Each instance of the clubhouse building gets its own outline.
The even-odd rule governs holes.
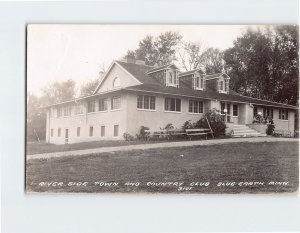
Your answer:
[[[147,66],[141,61],[114,61],[109,68],[92,95],[86,96],[55,104],[47,107],[46,141],[50,143],[59,144],[103,140],[123,140],[123,134],[128,133],[134,136],[138,133],[141,126],[145,126],[154,131],[164,127],[171,122],[175,127],[181,128],[185,121],[197,122],[207,111],[215,108],[219,110],[229,128],[236,126],[251,126],[256,115],[260,114],[265,118],[272,118],[277,130],[289,131],[293,135],[295,128],[295,113],[298,107],[244,96],[237,93],[229,88],[230,77],[224,73],[206,75],[196,69],[186,72],[182,72],[173,64],[157,67]]]

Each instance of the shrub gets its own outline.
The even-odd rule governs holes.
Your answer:
[[[183,130],[187,129],[191,129],[195,128],[195,124],[191,123],[191,120],[189,120],[185,122],[182,127]]]
[[[140,133],[136,135],[138,140],[146,140],[149,136],[150,133],[146,131],[150,129],[149,128],[144,126],[141,126],[139,132]]]
[[[226,125],[222,120],[220,113],[220,111],[216,109],[213,109],[211,110],[205,114],[204,115],[200,120],[196,122],[195,127],[198,128],[209,128],[209,127],[208,123],[209,122],[210,125],[212,129],[213,133],[215,137],[223,137],[225,134]],[[206,121],[208,120],[208,122]]]
[[[169,131],[167,130],[171,130],[175,129],[175,128],[172,123],[168,123],[163,129]]]
[[[256,115],[254,118],[252,123],[262,124],[267,123],[267,119],[266,119],[261,115]]]
[[[130,135],[130,134],[126,132],[123,134],[123,138],[127,141],[133,141],[134,140],[134,136]]]
[[[271,120],[270,123],[269,122],[267,126],[266,133],[268,135],[273,135],[275,128],[275,126],[273,120]]]

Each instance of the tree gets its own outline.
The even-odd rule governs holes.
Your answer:
[[[31,93],[28,93],[27,96],[27,124],[26,132],[28,141],[37,140],[37,134],[40,140],[44,140],[45,139],[46,131],[46,112],[44,108],[42,108],[42,103],[40,98],[35,95]]]
[[[211,48],[213,47],[206,49],[203,54],[203,66],[206,74],[208,74],[219,73],[223,71],[225,63],[223,58],[223,54],[224,55],[222,51],[216,48]]]
[[[177,32],[167,31],[169,32],[162,33],[156,38],[150,35],[148,35],[143,39],[139,42],[138,48],[134,51],[128,50],[125,58],[144,60],[146,64],[151,66],[158,65],[164,65],[170,63],[176,59],[176,55],[175,57],[177,47],[183,37]]]
[[[204,51],[206,50],[202,42],[189,42],[187,43],[183,43],[182,46],[181,50],[178,52],[179,60],[180,65],[187,71],[198,68],[204,68],[202,67],[204,60]]]
[[[100,79],[98,78],[91,80],[81,86],[80,91],[80,96],[90,95],[93,94],[93,93],[97,87],[99,83]]]
[[[75,97],[75,83],[73,80],[69,79],[69,80],[62,82],[55,82],[46,87],[42,89],[43,94],[42,98],[45,106],[46,105],[47,105],[65,101],[69,100]]]
[[[265,30],[259,30],[255,31],[249,30],[244,34],[236,39],[233,47],[226,50],[224,54],[224,59],[226,63],[226,69],[231,78],[231,84],[233,89],[239,93],[268,100],[292,104],[296,104],[298,99],[298,74],[299,70],[298,55],[298,30],[297,26],[289,26],[284,25],[280,26],[269,27]]]

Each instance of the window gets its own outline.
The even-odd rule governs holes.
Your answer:
[[[238,116],[238,105],[237,104],[233,104],[233,116]]]
[[[77,127],[77,137],[80,137],[80,127]]]
[[[64,109],[64,116],[70,116],[71,114],[71,105],[67,105],[69,106],[65,106]]]
[[[101,137],[105,137],[105,126],[101,126]]]
[[[113,84],[113,88],[121,87],[120,86],[120,80],[117,76],[115,79],[114,77]]]
[[[114,137],[117,137],[119,133],[119,125],[114,125]]]
[[[219,90],[221,91],[225,91],[225,87],[224,82],[225,81],[221,80],[219,82]]]
[[[58,128],[58,137],[62,136],[61,135],[61,128]]]
[[[137,108],[140,109],[146,109],[155,110],[155,109],[156,103],[155,105],[156,100],[155,96],[142,95],[138,95],[137,98]]]
[[[168,70],[170,71],[166,71],[166,86],[170,86],[179,87],[179,81],[178,72],[175,70],[176,71],[172,70]]]
[[[192,113],[203,113],[203,103],[202,101],[190,100],[189,101],[189,112]]]
[[[226,105],[224,104],[226,103],[221,103],[221,114],[225,114],[224,110]]]
[[[93,126],[90,126],[89,131],[89,136],[93,136]]]
[[[51,137],[53,137],[54,131],[52,127],[51,132]]]
[[[75,115],[82,114],[83,114],[83,104],[76,104],[75,107]]]
[[[88,113],[95,112],[95,100],[91,101],[89,101],[88,104]]]
[[[57,109],[57,116],[58,118],[62,116],[62,109],[63,108],[59,107]]]
[[[227,114],[230,115],[231,113],[231,105],[229,104],[227,104]]]
[[[198,89],[202,90],[204,87],[204,78],[200,76],[196,76],[193,81],[193,88],[197,90],[200,90]]]
[[[108,108],[107,101],[108,103],[107,99],[100,99],[99,102],[99,111],[107,111],[107,106]]]
[[[117,97],[112,97],[111,100],[111,109],[113,110],[120,109],[121,105],[121,97],[119,96],[115,96]]]
[[[266,118],[272,118],[273,120],[273,109],[271,108],[263,108],[263,117]]]
[[[173,98],[165,98],[165,110],[168,111],[172,111],[181,112],[181,99]]]
[[[288,110],[284,109],[279,109],[279,119],[284,120],[288,120]]]

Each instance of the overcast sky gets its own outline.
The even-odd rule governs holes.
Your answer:
[[[102,66],[107,69],[113,60],[119,59],[126,54],[127,49],[135,50],[138,46],[138,42],[148,34],[156,36],[163,32],[171,30],[179,32],[183,37],[183,41],[202,41],[207,46],[215,47],[223,50],[232,46],[234,40],[246,30],[248,26],[236,25],[227,26],[199,25],[99,25],[48,25],[28,25],[27,52],[28,59],[27,64],[27,82],[28,91],[40,95],[40,89],[45,86],[56,81],[63,81],[69,79],[75,80],[78,88],[85,82],[96,78]]]

